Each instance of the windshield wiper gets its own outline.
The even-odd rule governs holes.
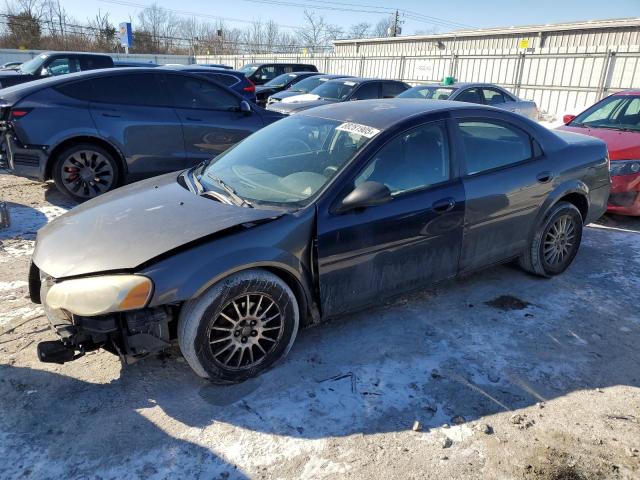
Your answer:
[[[235,202],[241,206],[244,206],[249,208],[253,208],[252,204],[237,194],[235,190],[229,185],[224,182],[221,178],[214,176],[210,174],[207,174],[207,177],[216,182],[222,189],[226,191],[230,198],[232,198]]]

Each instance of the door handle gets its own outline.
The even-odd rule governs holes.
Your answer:
[[[451,198],[445,198],[437,201],[432,204],[432,208],[435,212],[439,213],[443,213],[451,211],[456,205],[455,199]]]
[[[202,120],[201,118],[191,117],[186,117],[186,120],[191,121],[197,122],[201,122]]]
[[[109,113],[102,113],[103,118],[104,117],[113,118],[121,118],[121,115],[117,114]]]
[[[552,180],[554,176],[552,172],[545,171],[540,173],[536,176],[538,182],[543,183],[547,183]]]

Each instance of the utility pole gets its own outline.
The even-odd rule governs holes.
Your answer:
[[[400,11],[396,10],[393,20],[392,25],[388,28],[387,32],[388,36],[392,37],[396,37],[400,35],[401,33],[401,28],[400,24],[401,22],[399,16],[399,12]]]

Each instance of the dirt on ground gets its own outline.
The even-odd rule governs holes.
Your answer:
[[[177,478],[214,479],[498,479],[559,480],[640,479],[640,315],[637,308],[640,283],[640,220],[607,216],[585,229],[581,251],[567,273],[549,280],[526,275],[514,265],[499,266],[398,299],[392,303],[302,331],[288,357],[268,373],[239,385],[218,387],[194,375],[176,348],[125,366],[112,354],[99,350],[65,365],[42,364],[36,358],[37,342],[54,339],[41,308],[28,299],[27,271],[37,229],[73,206],[50,186],[0,173],[0,199],[7,201],[13,222],[0,235],[0,479],[154,479]]]

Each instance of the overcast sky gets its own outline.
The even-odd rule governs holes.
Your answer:
[[[628,17],[640,17],[640,0],[538,0],[530,1],[496,0],[487,1],[469,0],[440,1],[426,0],[399,0],[395,2],[375,0],[183,0],[155,0],[158,5],[204,19],[203,15],[225,17],[230,26],[243,27],[246,21],[271,19],[284,26],[300,26],[305,8],[323,15],[328,22],[336,24],[346,29],[353,23],[368,22],[373,24],[396,8],[405,11],[404,18],[403,34],[411,34],[417,31],[437,28],[439,33],[467,27],[498,27]],[[135,31],[135,19],[138,12],[146,5],[151,5],[152,0],[61,0],[61,4],[71,15],[84,23],[88,17],[92,17],[98,10],[109,13],[112,21],[118,23],[133,18]]]

